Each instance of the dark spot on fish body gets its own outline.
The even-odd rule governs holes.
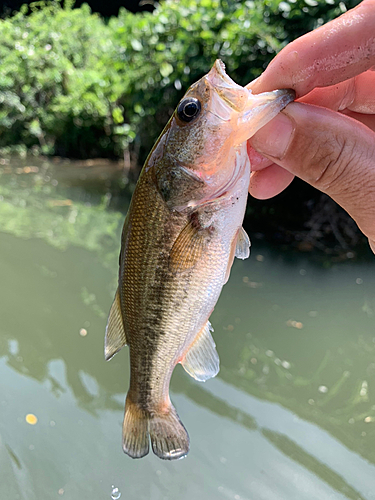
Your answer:
[[[147,298],[147,302],[149,305],[148,317],[151,329],[147,333],[147,339],[152,343],[158,335],[163,335],[166,333],[160,328],[163,318],[163,311],[162,302],[166,287],[170,279],[167,272],[165,272],[165,265],[161,263],[155,270],[155,277],[153,282],[148,289]]]
[[[170,183],[166,180],[164,180],[160,182],[159,187],[160,193],[164,201],[167,202],[170,200],[171,196],[171,190]]]
[[[214,219],[213,215],[214,215],[212,211],[207,209],[202,209],[195,212],[191,215],[191,220],[194,227],[199,230],[206,230],[207,235],[211,235],[216,231],[215,227],[213,223]]]
[[[199,220],[199,216],[198,212],[193,212],[190,216],[190,221],[192,225],[195,229],[201,229],[201,225]]]

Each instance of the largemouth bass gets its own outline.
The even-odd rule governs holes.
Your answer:
[[[149,452],[149,440],[155,454],[162,459],[179,459],[189,452],[189,436],[170,400],[169,385],[173,370],[178,363],[195,379],[203,382],[219,372],[219,359],[211,333],[212,329],[209,319],[223,286],[227,282],[234,257],[244,259],[249,256],[250,241],[242,226],[248,191],[250,168],[245,141],[295,98],[292,91],[282,90],[256,95],[235,83],[225,72],[224,64],[218,59],[209,73],[189,88],[149,155],[140,175],[123,228],[119,268],[119,284],[108,320],[105,339],[105,357],[108,361],[127,343],[130,349],[130,386],[126,400],[123,428],[123,451],[133,458],[141,458]]]

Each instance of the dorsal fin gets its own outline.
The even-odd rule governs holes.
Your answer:
[[[214,330],[213,329],[209,321],[208,321],[197,335],[194,341],[189,348],[181,363],[187,373],[197,380],[201,381],[205,381],[215,376],[219,370],[219,358],[213,338],[210,332]]]
[[[107,323],[105,335],[105,360],[107,361],[111,359],[122,347],[126,345],[127,341],[123,323],[120,300],[119,289],[117,289],[113,303],[111,307]]]

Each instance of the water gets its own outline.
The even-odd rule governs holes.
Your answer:
[[[121,497],[121,493],[118,488],[113,485],[112,484],[112,489],[111,496],[112,500],[117,500]]]
[[[251,259],[236,262],[211,319],[221,363],[220,375],[204,384],[194,381],[178,366],[172,379],[171,396],[191,437],[191,451],[185,460],[170,463],[159,460],[151,454],[142,460],[131,460],[121,452],[121,430],[125,394],[128,384],[128,353],[126,348],[107,364],[103,359],[103,338],[107,314],[115,291],[119,245],[123,214],[116,210],[110,194],[122,174],[116,167],[52,165],[32,162],[16,166],[0,165],[0,497],[16,500],[89,499],[130,498],[164,500],[195,498],[249,500],[375,499],[375,259],[360,263],[351,261],[326,267],[313,264],[312,255],[292,254],[253,241]]]

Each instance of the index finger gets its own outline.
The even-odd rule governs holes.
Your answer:
[[[357,75],[369,69],[375,65],[375,0],[364,0],[361,4],[330,22],[288,44],[271,62],[263,74],[256,80],[247,86],[257,93],[273,90],[279,88],[292,88],[296,91],[297,97],[301,97],[316,87],[324,87],[344,81]]]

